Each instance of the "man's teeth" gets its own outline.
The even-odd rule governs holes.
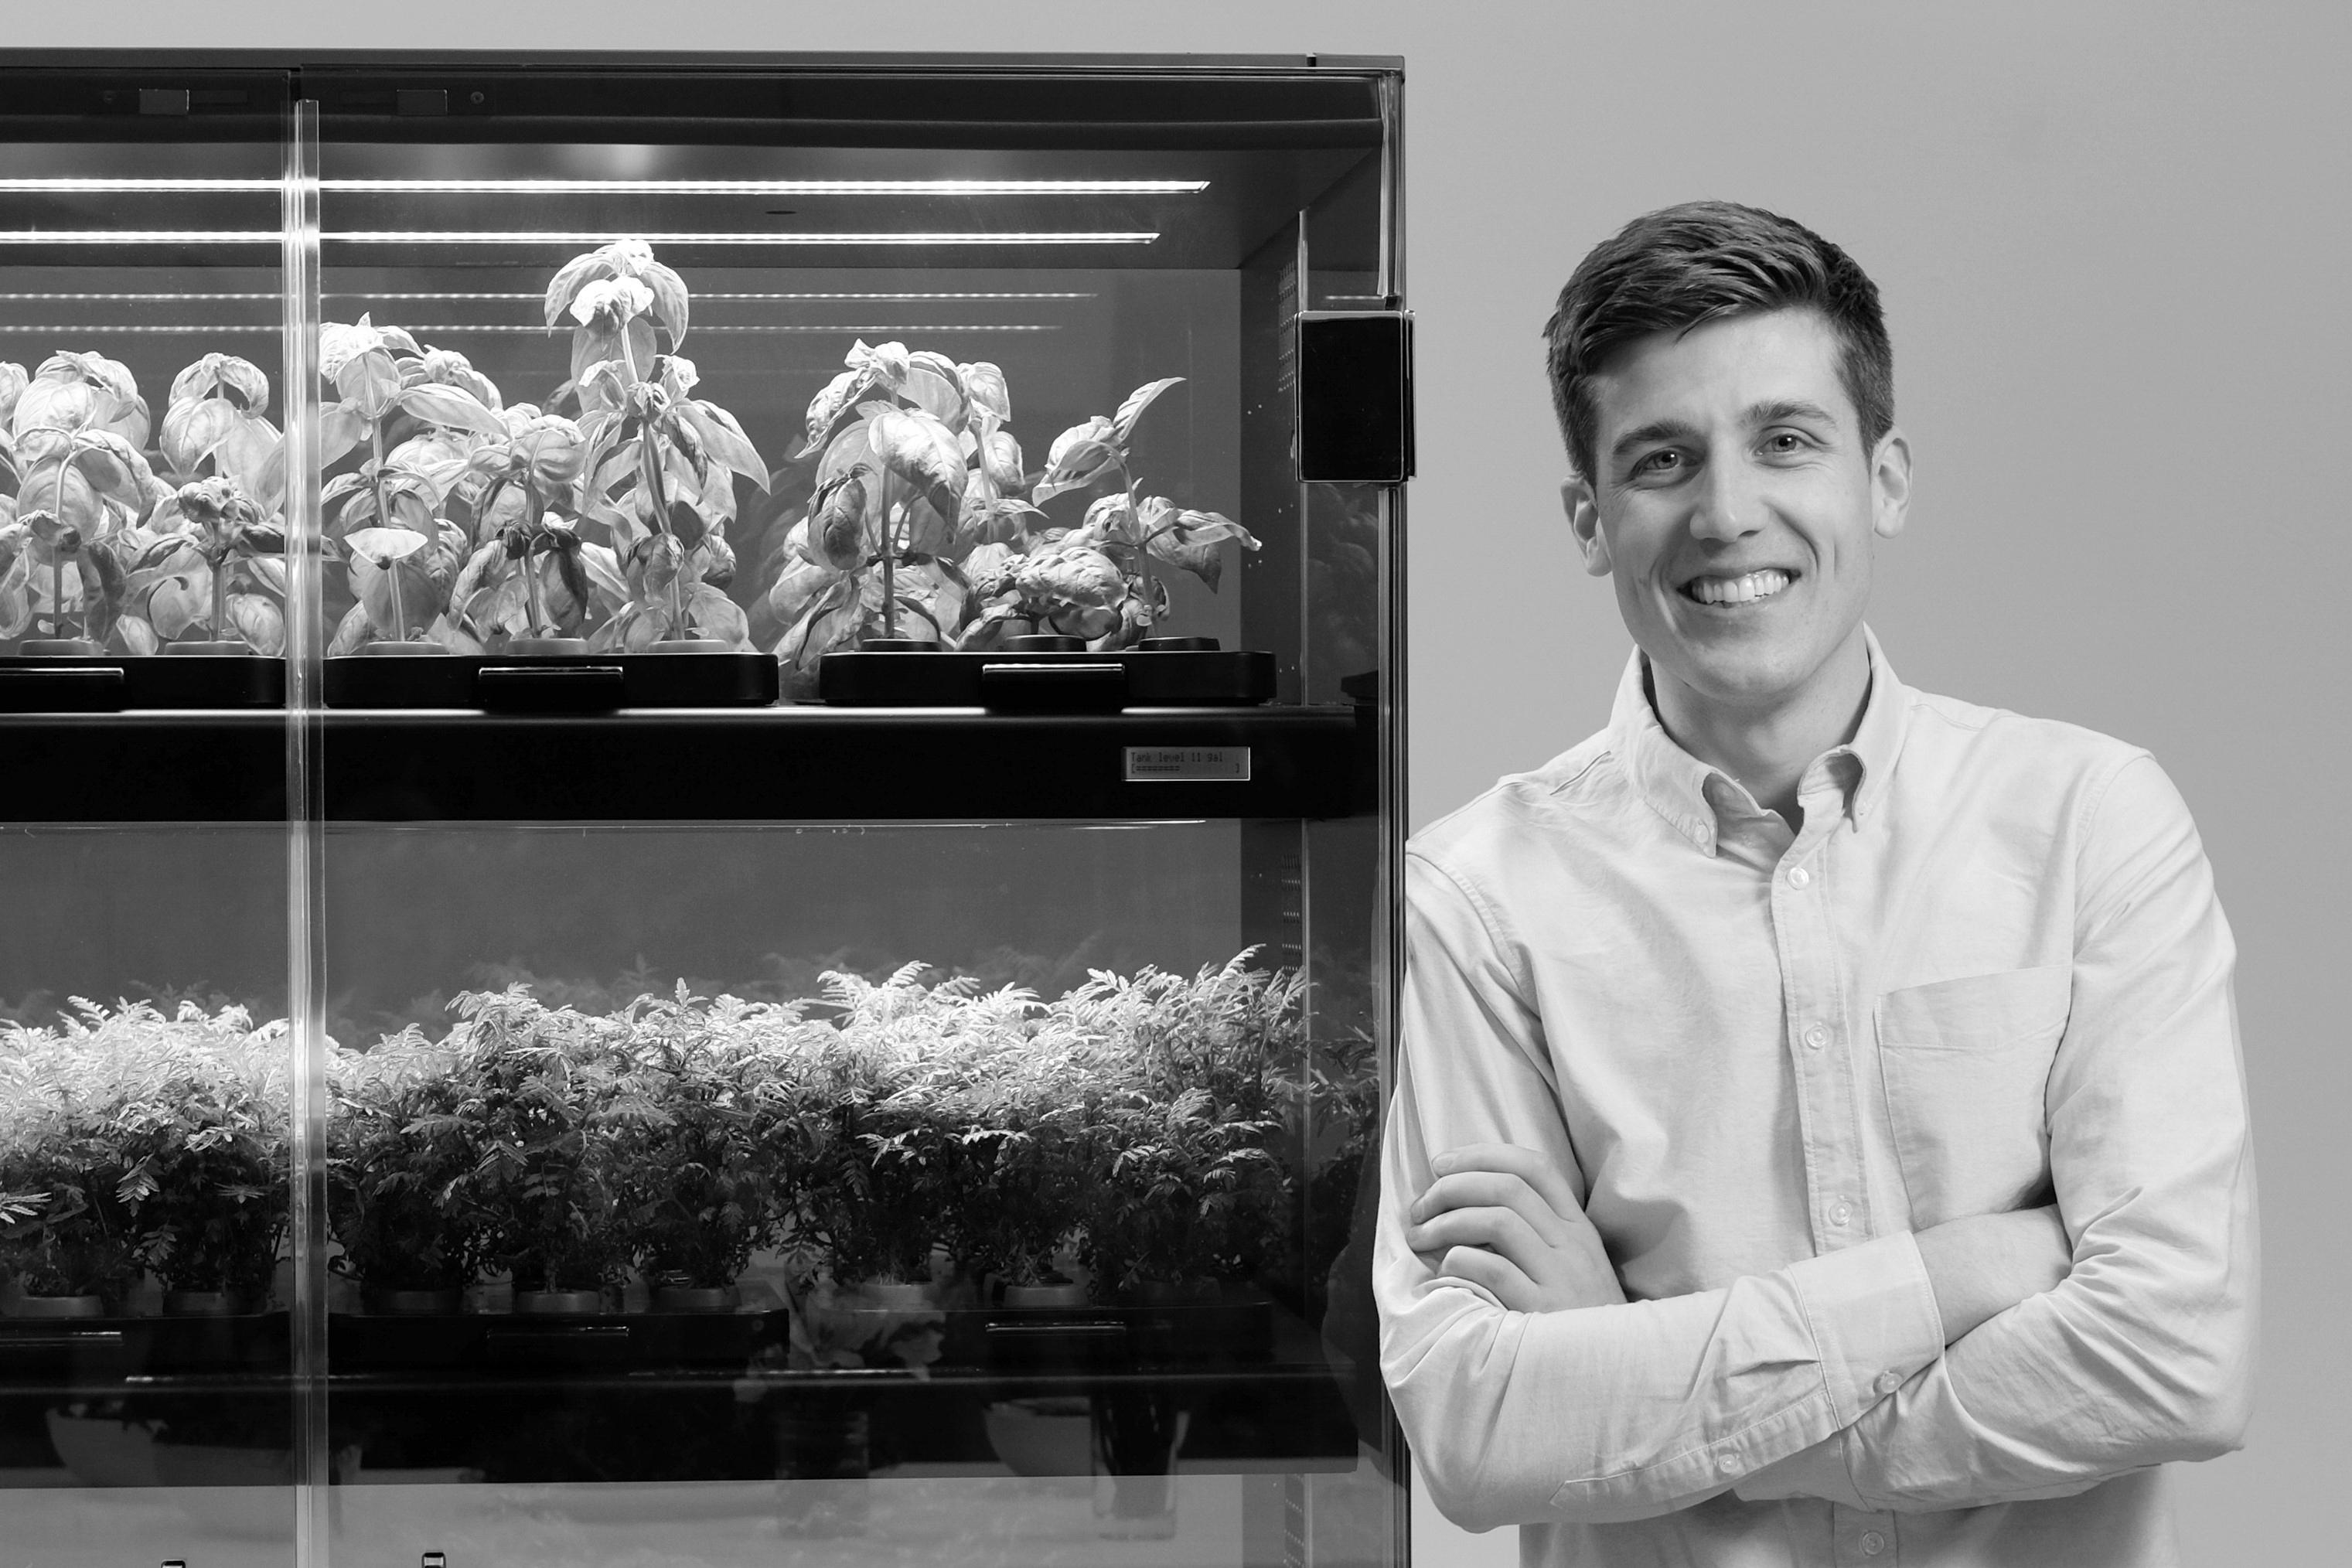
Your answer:
[[[1785,588],[1792,579],[1787,572],[1768,568],[1735,578],[1704,577],[1693,580],[1686,587],[1689,595],[1704,604],[1739,604],[1768,597]]]

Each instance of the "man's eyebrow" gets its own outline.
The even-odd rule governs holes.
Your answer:
[[[1774,400],[1751,405],[1745,414],[1746,422],[1753,426],[1795,420],[1817,422],[1834,429],[1840,425],[1833,413],[1822,405],[1806,400]]]

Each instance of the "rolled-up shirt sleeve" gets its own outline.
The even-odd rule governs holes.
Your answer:
[[[1475,1142],[1507,1142],[1539,1152],[1565,1174],[1580,1204],[1587,1189],[1571,1144],[1542,1026],[1493,910],[1438,865],[1409,856],[1407,938],[1400,1057],[1385,1139],[1374,1279],[1381,1321],[1381,1364],[1402,1424],[1440,1510],[1470,1529],[1567,1521],[1607,1522],[1652,1517],[1695,1504],[1845,1429],[1943,1352],[1941,1324],[1916,1244],[1907,1233],[1883,1237],[1691,1294],[1630,1302],[1613,1287],[1576,1309],[1520,1313],[1404,1244],[1409,1205],[1429,1185],[1433,1155]]]
[[[2254,1176],[2232,985],[2234,947],[2189,808],[2156,763],[2141,752],[2122,765],[2095,804],[2080,852],[2071,1009],[2046,1090],[2051,1176],[2074,1250],[2067,1279],[1978,1328],[1835,1438],[1740,1486],[1749,1500],[1802,1494],[1873,1509],[1914,1511],[2068,1495],[2129,1470],[2225,1454],[2241,1445],[2253,1382],[2258,1267]]]

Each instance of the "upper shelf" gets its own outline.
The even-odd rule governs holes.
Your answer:
[[[314,730],[319,809],[328,822],[477,821],[761,821],[1324,818],[1377,810],[1377,731],[1371,707],[1133,710],[1103,715],[1005,715],[972,710],[846,710],[808,706],[765,710],[645,710],[591,716],[456,714],[433,710],[325,712]],[[211,711],[5,716],[0,721],[10,765],[0,780],[0,823],[270,822],[286,818],[289,722],[277,712]]]

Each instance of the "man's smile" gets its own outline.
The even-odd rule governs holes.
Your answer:
[[[1684,597],[1709,608],[1732,611],[1769,600],[1790,586],[1798,574],[1781,568],[1762,568],[1737,575],[1704,574],[1683,583],[1680,591]]]

